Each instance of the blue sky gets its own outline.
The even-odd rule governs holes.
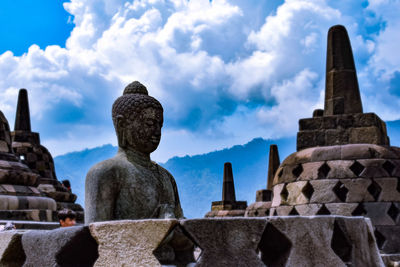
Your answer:
[[[0,107],[13,127],[18,89],[23,87],[29,90],[33,130],[41,132],[42,141],[54,155],[116,142],[110,111],[112,103],[121,93],[125,85],[137,79],[147,86],[150,94],[159,99],[165,110],[165,121],[161,145],[152,158],[163,161],[174,155],[197,154],[248,142],[255,137],[274,138],[295,136],[299,118],[310,117],[314,109],[323,107],[326,35],[330,25],[344,24],[349,32],[357,67],[364,111],[375,112],[385,120],[398,120],[400,116],[400,54],[397,47],[400,42],[400,0],[349,1],[345,0],[246,0],[214,0],[134,0],[79,0],[63,1],[45,0],[35,1],[5,0],[0,3]]]
[[[20,56],[27,51],[32,44],[36,44],[43,49],[50,45],[59,45],[65,48],[65,43],[71,32],[74,26],[72,22],[73,18],[63,7],[62,3],[67,1],[41,0],[37,1],[25,0],[5,0],[1,1],[0,16],[0,34],[1,38],[0,47],[0,54],[9,50],[13,52],[15,56]]]

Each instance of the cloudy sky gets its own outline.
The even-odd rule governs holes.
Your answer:
[[[174,155],[197,154],[248,142],[255,137],[272,138],[295,136],[299,118],[311,116],[313,110],[323,106],[326,35],[329,27],[338,24],[345,25],[350,35],[358,73],[364,111],[374,111],[385,120],[400,119],[400,55],[398,45],[400,41],[400,0],[371,0],[367,1],[329,0],[211,0],[85,0],[57,1],[5,0],[0,3],[0,106],[13,128],[18,88],[27,88],[29,92],[33,130],[41,133],[42,142],[56,155],[109,143],[117,144],[111,119],[111,105],[128,83],[138,80],[147,86],[150,94],[158,99],[164,107],[165,122],[160,146],[152,158],[163,162]]]

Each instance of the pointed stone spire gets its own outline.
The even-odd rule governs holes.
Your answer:
[[[361,113],[363,112],[361,99],[358,84],[356,71],[351,46],[350,41],[345,27],[341,25],[337,25],[330,28],[328,34],[327,51],[326,74],[325,103],[324,114],[325,116],[341,114]]]
[[[272,190],[274,176],[278,168],[279,168],[280,162],[279,156],[278,149],[277,145],[273,144],[271,146],[270,144],[269,158],[268,173],[267,188],[268,190]]]
[[[26,89],[20,89],[18,97],[17,111],[15,120],[14,131],[22,131],[31,132],[30,115],[28,98],[28,94]]]
[[[224,165],[223,183],[222,200],[223,201],[227,201],[234,202],[236,201],[234,185],[232,169],[232,165],[230,162],[226,162]]]

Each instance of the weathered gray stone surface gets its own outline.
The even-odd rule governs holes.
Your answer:
[[[287,263],[278,266],[367,266],[384,266],[375,243],[371,225],[368,220],[360,217],[351,218],[336,216],[318,216],[316,217],[273,217],[267,220],[273,226],[276,237],[280,232],[280,238],[272,238],[270,247],[277,246],[285,242],[291,244],[290,249],[282,249],[280,253],[271,254],[271,257],[275,257],[277,261]],[[265,242],[268,242],[268,234],[265,238]],[[287,241],[281,241],[285,239],[286,237]]]
[[[130,219],[159,218],[179,218],[183,217],[176,184],[174,179],[168,171],[150,160],[150,153],[156,150],[160,141],[163,122],[163,110],[161,104],[155,99],[149,96],[145,87],[138,82],[133,82],[125,88],[123,96],[119,97],[114,103],[112,111],[113,120],[118,139],[119,150],[116,156],[93,166],[87,175],[85,189],[85,223],[100,221]]]
[[[370,220],[362,217],[322,216],[285,216],[281,217],[249,218],[213,218],[186,220],[167,219],[163,220],[128,220],[91,223],[89,227],[71,227],[48,231],[29,231],[23,234],[21,242],[20,233],[13,231],[0,233],[0,261],[14,262],[18,265],[0,265],[3,266],[21,266],[26,253],[25,266],[158,266],[164,265],[189,266],[338,266],[358,266],[369,267],[384,266],[377,247]],[[392,247],[392,241],[387,239],[385,229],[378,228],[381,233],[377,235],[377,243]],[[194,251],[201,256],[195,260],[193,256]]]
[[[0,233],[0,266],[5,267],[19,267],[23,265],[26,257],[24,252],[22,248],[21,239],[23,232],[21,231],[5,231]]]
[[[263,231],[267,222],[265,219],[249,219],[245,218],[229,219],[216,218],[214,219],[205,219],[183,220],[180,222],[183,227],[193,238],[202,250],[201,258],[197,261],[196,266],[213,266],[217,267],[221,266],[265,266],[257,255],[256,252],[259,241],[260,242]]]
[[[52,266],[52,267],[63,266],[68,266],[87,267],[92,266],[98,256],[97,243],[90,234],[88,227],[78,226],[73,226],[49,231],[35,230],[29,231],[22,236],[22,243],[23,249],[26,255],[25,267]]]
[[[169,220],[130,220],[92,223],[89,227],[92,235],[96,240],[98,244],[99,256],[94,266],[98,267],[102,266],[106,267],[113,266],[162,266],[153,253],[172,229],[179,221],[170,218]]]

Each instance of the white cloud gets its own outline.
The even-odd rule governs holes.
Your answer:
[[[362,17],[353,16],[360,7],[349,8],[348,1],[288,0],[281,3],[268,1],[186,0],[97,1],[89,0],[71,0],[64,8],[74,16],[75,27],[64,48],[57,46],[49,46],[43,50],[34,44],[22,57],[15,57],[9,52],[0,55],[0,105],[12,124],[18,88],[27,87],[29,91],[33,122],[33,129],[41,132],[43,143],[49,145],[54,154],[114,142],[110,111],[113,100],[120,95],[124,86],[135,79],[144,82],[151,94],[160,100],[165,109],[165,127],[161,145],[154,156],[160,161],[174,155],[194,154],[245,142],[255,137],[275,138],[296,134],[298,118],[311,116],[313,108],[322,107],[325,58],[326,36],[329,26],[340,23],[345,24],[351,36],[355,57],[359,54],[360,83],[366,108],[373,109],[385,99],[375,98],[374,83],[369,73],[383,73],[392,77],[400,62],[391,51],[396,51],[398,19],[388,7],[390,1],[375,1],[362,11],[379,15],[388,24],[384,30],[366,33],[362,25],[373,26],[380,21],[370,16]],[[400,116],[393,112],[394,105],[388,105],[383,113],[384,119]]]

